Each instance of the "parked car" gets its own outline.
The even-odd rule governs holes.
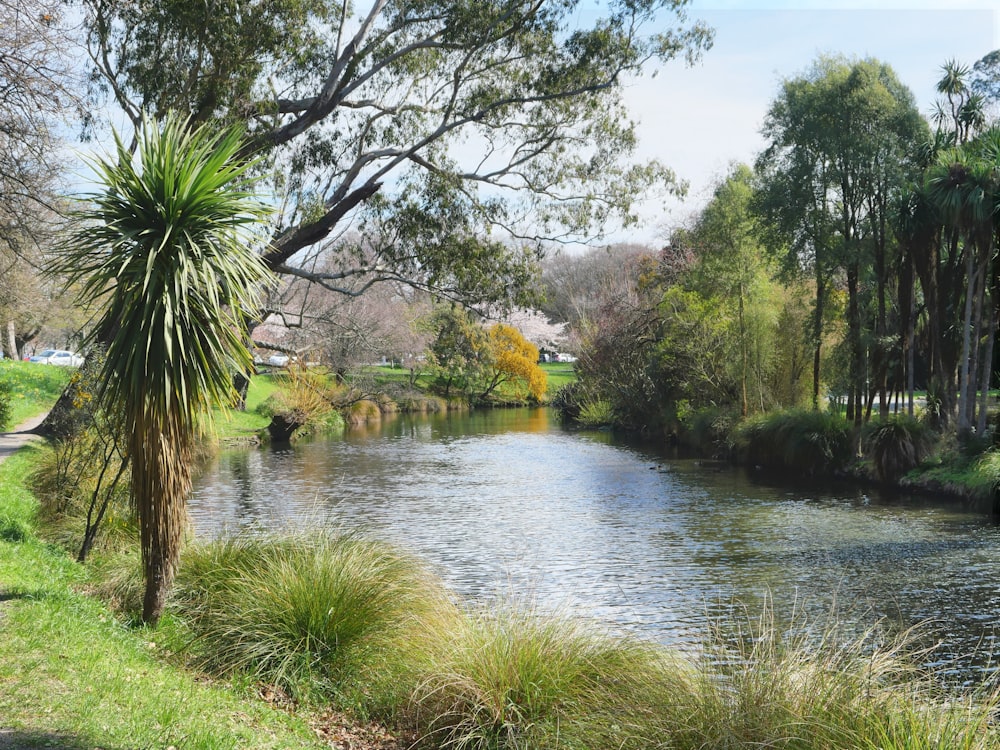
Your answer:
[[[83,357],[73,352],[62,350],[47,349],[29,358],[30,362],[76,367],[83,364]]]
[[[267,361],[268,365],[279,367],[284,367],[289,363],[290,359],[288,355],[275,353],[270,356]]]

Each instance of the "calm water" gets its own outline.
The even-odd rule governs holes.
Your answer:
[[[988,660],[1000,620],[1000,532],[989,517],[943,503],[881,495],[853,488],[791,489],[756,482],[731,467],[663,456],[648,449],[616,443],[608,434],[562,432],[550,411],[507,410],[429,417],[398,417],[379,426],[351,430],[342,437],[299,443],[293,447],[227,451],[199,479],[190,507],[197,535],[214,536],[249,527],[275,528],[326,523],[387,539],[421,555],[463,596],[479,598],[529,594],[536,602],[600,619],[613,629],[632,631],[675,645],[694,644],[704,635],[708,619],[740,602],[756,613],[768,597],[781,618],[798,611],[817,621],[836,609],[839,619],[865,628],[881,617],[899,628],[926,621],[925,638],[940,643],[932,658],[946,662],[955,657],[961,673]]]

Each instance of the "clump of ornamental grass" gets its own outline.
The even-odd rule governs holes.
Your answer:
[[[577,420],[578,424],[585,428],[596,428],[609,426],[614,423],[614,412],[610,401],[603,399],[589,399],[580,404]]]
[[[474,611],[458,624],[460,629],[441,639],[429,671],[413,696],[415,729],[427,746],[484,750],[513,750],[517,748],[644,748],[662,746],[670,736],[664,733],[686,723],[696,682],[694,671],[660,647],[635,639],[616,638],[580,621],[556,615],[541,615],[526,607],[504,606]]]
[[[458,615],[441,583],[418,561],[386,544],[324,530],[296,535],[260,537],[246,536],[194,546],[185,551],[174,596],[174,606],[194,637],[188,652],[199,665],[221,675],[240,676],[277,686],[297,700],[331,699],[367,714],[387,715],[405,702],[422,664],[427,634],[438,629],[433,623]]]
[[[920,650],[915,648],[912,632],[888,639],[875,628],[863,633],[847,633],[835,622],[817,632],[808,628],[784,629],[766,611],[759,619],[718,629],[705,654],[705,667],[697,708],[691,715],[689,728],[671,746],[679,748],[783,748],[790,750],[821,748],[867,748],[885,750],[927,748],[993,748],[998,738],[992,726],[992,717],[998,706],[996,692],[988,689],[964,696],[949,693],[929,670],[917,666]]]
[[[382,416],[382,411],[377,401],[370,399],[359,399],[352,402],[345,410],[345,417],[350,424],[355,425],[360,425],[372,421],[379,421]]]

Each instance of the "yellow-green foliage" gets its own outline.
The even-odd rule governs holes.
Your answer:
[[[494,362],[494,367],[497,372],[502,373],[511,381],[526,389],[534,400],[539,401],[544,396],[547,386],[547,375],[538,364],[538,349],[524,338],[516,328],[502,323],[494,326],[489,330],[489,340]]]

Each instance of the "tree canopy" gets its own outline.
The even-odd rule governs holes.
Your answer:
[[[382,279],[402,281],[452,299],[509,304],[524,299],[542,241],[592,235],[610,221],[632,221],[632,199],[648,186],[681,189],[670,170],[658,163],[634,164],[635,128],[621,102],[622,85],[646,65],[684,56],[692,60],[710,45],[711,33],[701,23],[687,24],[683,0],[613,0],[590,26],[579,25],[583,4],[577,0],[376,0],[360,8],[317,0],[190,3],[183,0],[80,0],[86,11],[96,95],[107,93],[136,124],[147,111],[158,117],[177,110],[197,122],[214,119],[245,124],[252,149],[268,154],[282,208],[266,261],[270,269],[353,294]]]

